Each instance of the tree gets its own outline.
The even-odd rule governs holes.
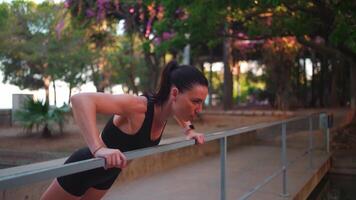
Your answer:
[[[297,66],[296,65],[295,61],[301,45],[298,44],[295,38],[291,37],[285,37],[283,38],[279,38],[267,40],[267,41],[264,45],[263,55],[262,58],[263,62],[266,66],[265,68],[267,87],[266,89],[270,92],[275,95],[270,97],[269,101],[276,107],[284,110],[289,109],[298,105],[296,89],[296,85],[293,82],[293,72]]]
[[[91,65],[96,54],[91,51],[85,39],[85,34],[81,31],[73,28],[69,28],[64,32],[62,33],[61,37],[57,39],[52,41],[49,47],[51,53],[52,52],[49,56],[50,67],[50,73],[53,74],[53,80],[62,80],[68,83],[69,88],[68,105],[70,102],[71,91],[74,87],[78,87],[86,82],[91,79],[88,76],[89,66]]]
[[[48,58],[49,56],[49,46],[50,42],[53,38],[54,34],[53,28],[56,17],[53,11],[56,7],[55,5],[47,2],[37,5],[31,2],[15,1],[8,5],[4,4],[7,9],[8,14],[3,21],[1,29],[0,39],[3,43],[0,43],[0,53],[2,60],[2,70],[4,73],[4,82],[8,82],[16,85],[22,88],[26,88],[35,89],[44,88],[46,92],[46,99],[45,101],[48,105],[49,85],[52,79]]]
[[[2,71],[5,73],[4,80],[23,88],[36,89],[44,88],[46,92],[46,97],[45,101],[48,105],[49,84],[58,80],[63,80],[69,83],[70,90],[75,87],[87,81],[86,73],[89,67],[93,62],[94,54],[89,49],[84,32],[72,27],[68,27],[66,31],[59,36],[57,33],[58,22],[64,11],[61,5],[46,2],[37,5],[33,3],[20,1],[15,1],[11,4],[3,3],[1,8],[3,9],[1,21],[0,40],[0,55],[2,59]],[[68,19],[64,19],[63,22],[68,24]]]
[[[223,104],[225,109],[232,109],[232,83],[233,85],[231,70],[232,60],[232,51],[230,38],[226,37],[231,30],[231,15],[231,7],[236,6],[236,2],[230,2],[210,0],[211,1],[161,1],[165,9],[165,16],[161,22],[157,23],[157,31],[163,33],[168,30],[174,33],[174,37],[166,42],[163,47],[181,49],[188,44],[192,47],[193,63],[198,63],[201,67],[204,60],[217,60],[213,58],[213,56],[218,57],[223,60],[224,64]],[[221,52],[214,56],[213,52]],[[215,49],[217,48],[221,48],[217,51]]]
[[[295,36],[299,43],[322,56],[316,57],[316,62],[321,62],[323,65],[322,70],[321,81],[327,74],[327,65],[331,64],[335,68],[340,67],[340,63],[349,63],[351,74],[351,103],[353,108],[355,108],[354,100],[356,96],[354,78],[356,51],[356,35],[354,27],[356,23],[355,20],[355,12],[356,4],[351,1],[304,1],[275,0],[271,1],[255,1],[250,3],[242,10],[236,11],[240,14],[234,19],[244,26],[249,34],[250,38],[256,37],[261,38],[271,38],[287,36]],[[323,62],[321,57],[328,58]]]
[[[158,77],[158,71],[159,63],[156,63],[157,59],[151,59],[150,53],[145,51],[137,51],[136,47],[138,43],[145,45],[144,43],[148,38],[146,27],[148,15],[147,10],[147,6],[141,2],[136,3],[112,1],[78,1],[66,1],[65,5],[70,12],[72,24],[86,31],[90,43],[93,51],[99,52],[99,58],[91,65],[94,84],[96,85],[98,91],[102,91],[112,84],[112,80],[122,80],[119,78],[111,76],[118,73],[110,73],[116,69],[127,69],[122,71],[120,77],[127,76],[126,82],[126,86],[136,94],[139,90],[135,80],[137,75],[137,71],[146,71],[146,76],[153,74]],[[149,70],[137,70],[134,57],[143,52],[147,66],[152,68],[151,73],[148,73]],[[121,20],[125,20],[125,32],[128,40],[123,40],[116,33],[117,27]],[[121,44],[118,44],[119,41],[124,41],[128,51],[122,52],[126,55],[122,55],[113,56],[113,52],[120,52]],[[151,84],[143,85],[144,87],[151,86]],[[130,60],[126,54],[132,57]],[[154,79],[153,84],[157,83]],[[118,64],[123,66],[115,66]],[[147,49],[145,46],[143,50]]]
[[[221,8],[217,9],[215,5],[224,6],[224,3],[220,5],[215,1],[204,2],[203,6],[198,2],[189,3],[185,2],[159,1],[142,1],[134,2],[126,1],[122,2],[114,1],[67,1],[66,5],[69,9],[75,23],[79,22],[85,28],[89,30],[91,26],[105,23],[108,27],[112,27],[121,20],[125,20],[125,32],[129,40],[128,53],[133,55],[133,46],[137,43],[136,38],[138,38],[143,49],[142,53],[144,58],[147,70],[140,70],[136,68],[133,62],[129,62],[130,73],[126,74],[131,78],[127,80],[135,92],[133,77],[137,76],[138,71],[144,72],[145,76],[139,78],[142,80],[150,76],[150,81],[143,85],[143,90],[152,90],[156,88],[160,69],[165,63],[165,59],[164,55],[168,52],[172,53],[173,57],[178,59],[178,53],[185,45],[190,44],[194,47],[193,54],[200,55],[200,52],[206,51],[207,47],[212,48],[222,41],[220,38],[218,43],[216,39],[222,29],[221,24],[218,20],[221,16],[226,17],[226,12],[221,14]],[[214,20],[206,20],[207,24],[201,23],[201,19],[209,19],[214,17]],[[212,13],[206,13],[206,5],[211,9]],[[192,63],[202,63],[198,59],[194,59]],[[110,38],[110,34],[106,34],[105,37]]]

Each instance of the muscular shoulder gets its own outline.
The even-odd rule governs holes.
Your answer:
[[[120,95],[120,100],[122,103],[123,112],[127,115],[136,114],[145,113],[147,109],[147,98],[143,96],[138,96],[126,94]]]
[[[72,108],[78,108],[84,110],[92,110],[101,113],[109,114],[126,115],[137,114],[146,112],[147,103],[147,99],[142,96],[137,96],[126,94],[115,95],[102,93],[82,93],[76,95],[71,98],[72,102]]]

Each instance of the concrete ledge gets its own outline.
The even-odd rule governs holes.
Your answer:
[[[296,200],[303,200],[307,199],[310,194],[314,189],[320,182],[330,169],[331,167],[331,158],[329,158],[314,174],[299,191],[294,197],[293,199]]]
[[[224,115],[229,115],[248,116],[286,116],[290,117],[291,116],[295,116],[295,113],[291,111],[272,110],[229,110],[227,111],[203,111],[202,114]]]

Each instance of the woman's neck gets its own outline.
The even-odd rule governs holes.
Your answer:
[[[167,102],[162,105],[155,105],[155,117],[159,122],[164,123],[170,116],[172,112],[171,103],[171,102],[167,101],[169,102]]]

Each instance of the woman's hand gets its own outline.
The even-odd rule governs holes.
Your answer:
[[[196,144],[204,144],[205,142],[205,138],[204,134],[195,132],[194,130],[191,130],[187,131],[187,133],[186,138],[189,139],[195,139]]]
[[[99,148],[94,154],[94,157],[99,158],[97,157],[104,158],[105,160],[105,169],[112,168],[114,167],[123,169],[124,168],[127,166],[127,159],[123,153],[119,150],[118,149],[114,149],[103,147]]]

